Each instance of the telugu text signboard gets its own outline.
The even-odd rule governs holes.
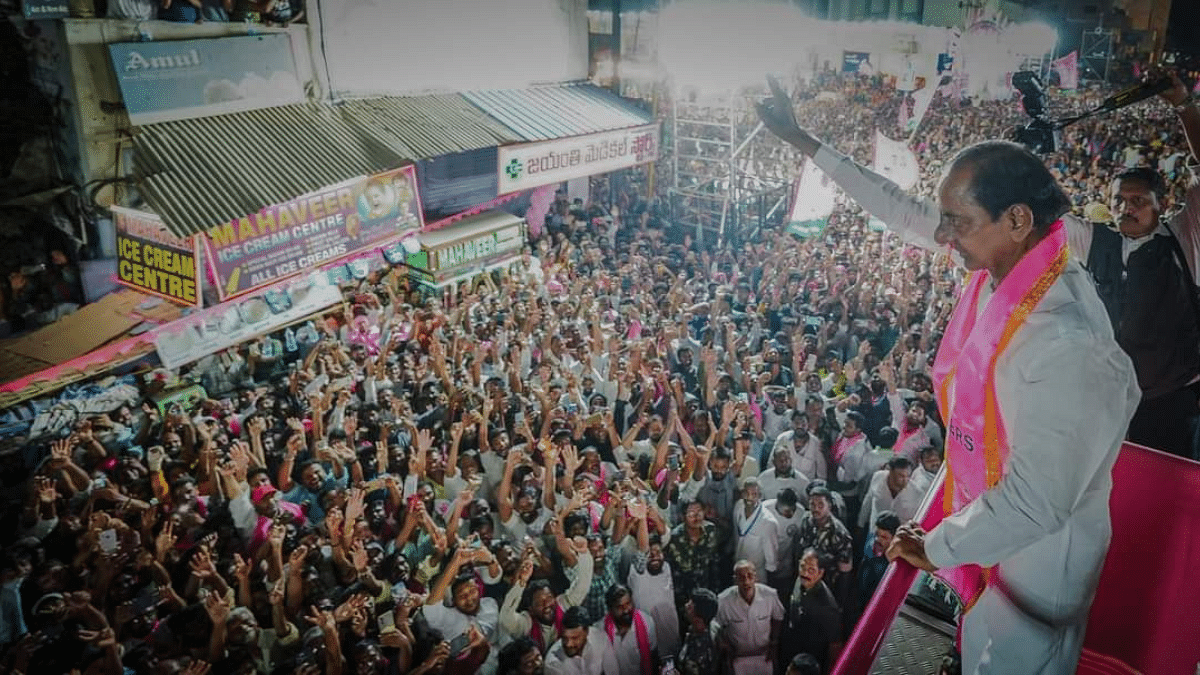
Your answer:
[[[419,230],[422,226],[420,202],[416,192],[415,170],[412,165],[377,175],[352,180],[283,203],[267,207],[255,214],[222,224],[207,231],[205,240],[216,274],[221,300],[239,295],[312,267],[382,243],[411,230]]]
[[[261,35],[189,40],[156,41],[110,44],[109,49],[114,69],[131,123],[139,125],[243,111],[302,102],[305,97],[297,73],[289,36],[286,32]]]
[[[119,283],[141,291],[162,297],[185,306],[201,306],[201,296],[196,269],[197,254],[194,239],[177,237],[166,230],[157,215],[114,206],[113,211],[117,237],[117,275]]]
[[[622,169],[657,160],[659,155],[659,125],[653,124],[548,141],[506,146],[498,148],[499,180],[499,193],[504,194]]]

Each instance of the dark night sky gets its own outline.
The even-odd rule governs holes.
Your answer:
[[[1200,57],[1200,0],[1174,0],[1167,35],[1167,49],[1190,53],[1194,56]]]

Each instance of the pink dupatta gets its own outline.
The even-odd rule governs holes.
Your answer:
[[[939,407],[947,425],[945,453],[946,473],[943,496],[943,514],[949,515],[962,509],[998,482],[1006,467],[1009,450],[1005,428],[996,399],[995,368],[998,358],[1032,311],[1065,268],[1068,252],[1064,225],[1059,221],[1052,225],[1048,234],[1030,250],[1002,280],[981,314],[978,310],[982,288],[991,278],[986,271],[975,272],[969,278],[947,326],[933,369]],[[965,565],[936,572],[958,593],[964,604],[964,613],[974,605],[990,580],[991,572],[974,565]]]
[[[633,616],[633,625],[640,657],[642,675],[653,675],[653,668],[647,628],[641,612],[634,609]],[[610,644],[615,644],[615,623],[610,613],[604,618],[604,628]]]

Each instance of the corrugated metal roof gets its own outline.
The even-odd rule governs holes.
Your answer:
[[[590,84],[568,84],[517,90],[497,90],[455,94],[359,99],[338,103],[305,103],[194,119],[165,122],[139,127],[134,135],[135,175],[149,208],[161,215],[167,228],[180,237],[191,235],[273,205],[356,177],[393,169],[412,161],[517,142],[547,140],[649,123],[652,116],[605,90]]]
[[[341,108],[348,123],[397,153],[413,159],[424,159],[452,153],[464,152],[521,140],[517,135],[458,94],[411,97],[395,97],[353,100],[342,104]]]
[[[467,92],[462,95],[488,114],[505,124],[525,141],[548,140],[646,124],[653,121],[653,116],[607,90],[588,83],[572,84],[501,90],[487,90]]]
[[[186,236],[346,180],[395,168],[411,161],[498,145],[522,139],[455,93],[447,95],[353,100],[339,104],[307,103],[201,118],[166,122],[140,127],[134,137],[136,175],[147,202],[175,235]]]

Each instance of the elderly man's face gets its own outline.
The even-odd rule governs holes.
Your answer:
[[[993,220],[991,216],[973,197],[971,185],[975,169],[968,166],[954,168],[943,181],[939,189],[939,204],[941,218],[935,233],[935,239],[939,245],[947,245],[960,254],[967,270],[993,269],[1009,261],[1019,258],[1021,239],[1016,239],[1013,228],[1002,226],[1001,220],[1006,220],[1004,213],[999,220]]]

